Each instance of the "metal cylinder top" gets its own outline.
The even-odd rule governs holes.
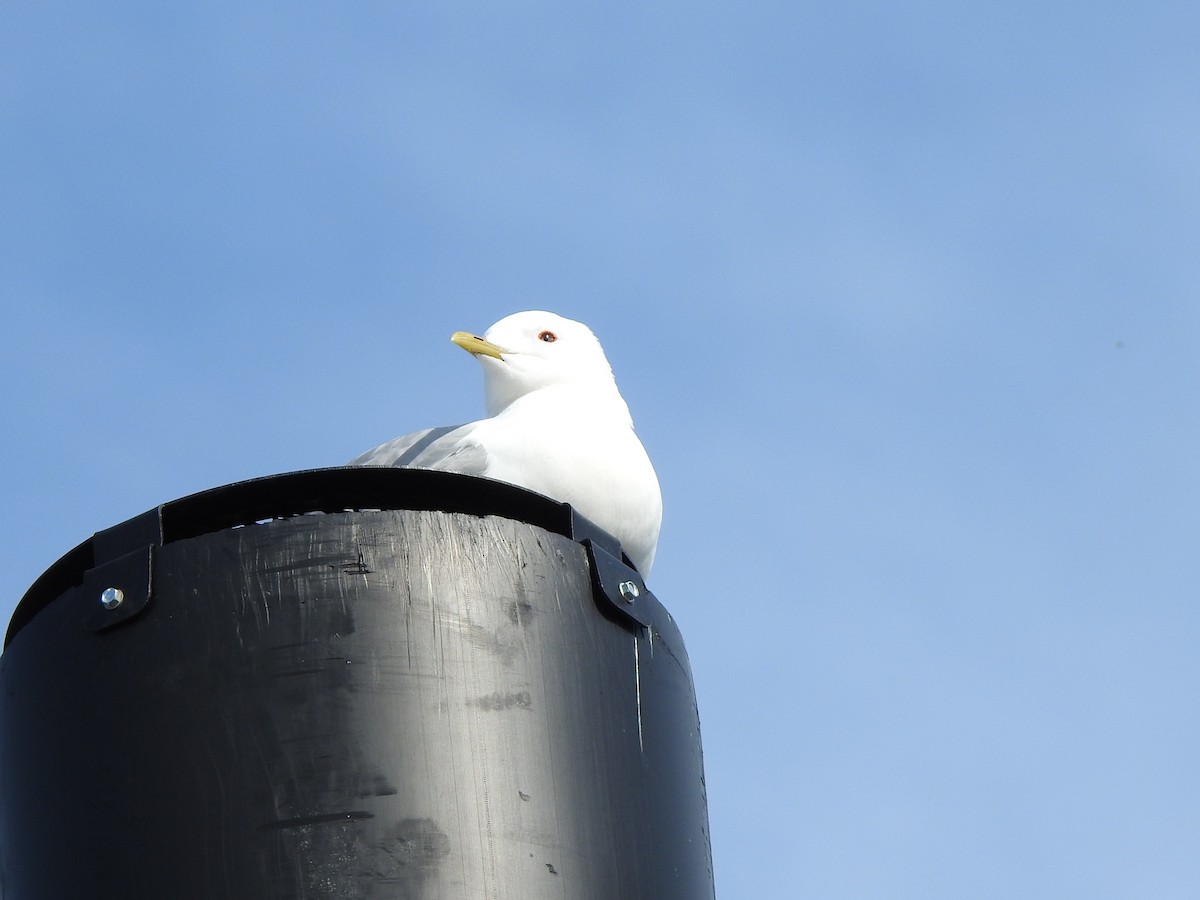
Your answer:
[[[192,494],[160,505],[140,515],[92,535],[51,565],[29,588],[14,610],[4,641],[5,649],[37,613],[68,589],[81,583],[90,569],[147,546],[159,546],[229,528],[298,515],[366,510],[423,510],[499,516],[524,522],[581,542],[590,542],[632,567],[617,540],[574,510],[570,505],[501,481],[430,470],[381,467],[338,467],[291,472],[243,481]]]

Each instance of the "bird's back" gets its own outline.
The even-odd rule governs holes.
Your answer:
[[[475,423],[464,425],[444,426],[421,430],[395,438],[371,449],[352,460],[348,465],[361,466],[380,466],[437,469],[471,475],[484,475],[487,463],[486,456],[482,449],[463,442],[469,436]]]

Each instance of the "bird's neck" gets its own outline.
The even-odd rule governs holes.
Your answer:
[[[488,395],[488,412],[490,416],[507,415],[543,414],[554,417],[598,417],[611,423],[615,419],[632,427],[632,422],[628,407],[613,382],[582,383],[551,385],[527,392],[494,406],[492,394]]]

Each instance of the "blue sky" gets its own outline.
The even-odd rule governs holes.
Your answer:
[[[1197,712],[1200,562],[1200,371],[1200,9],[1193,3],[576,3],[92,3],[14,0],[0,9],[0,412],[6,521],[0,599],[6,613],[46,565],[94,531],[176,497],[247,477],[341,463],[387,437],[482,414],[480,372],[447,338],[521,309],[546,308],[588,322],[603,341],[665,489],[665,523],[652,585],[687,637],[701,707],[718,894],[725,898],[1193,898],[1200,894],[1200,716]]]

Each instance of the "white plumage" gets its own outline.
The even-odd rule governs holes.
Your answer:
[[[512,314],[493,325],[483,337],[457,331],[450,340],[472,353],[483,365],[488,418],[462,425],[428,429],[399,437],[376,447],[353,460],[350,465],[398,466],[442,470],[499,479],[568,503],[600,527],[617,537],[643,577],[648,576],[654,560],[663,509],[657,476],[634,430],[628,407],[621,396],[600,343],[585,325],[549,312],[529,311]]]

